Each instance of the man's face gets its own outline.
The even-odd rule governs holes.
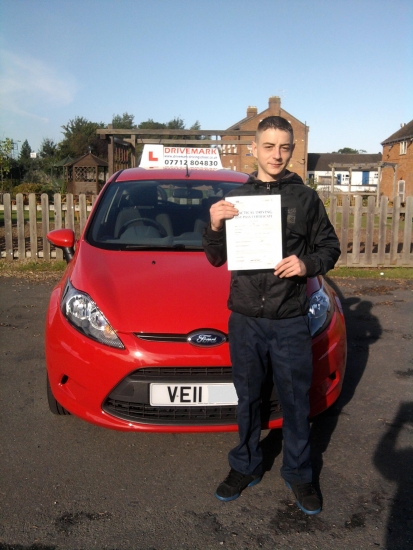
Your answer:
[[[277,180],[282,178],[293,153],[295,145],[292,142],[292,138],[289,132],[282,130],[269,128],[261,133],[257,141],[252,143],[252,152],[258,163],[258,178],[262,181],[268,181]]]

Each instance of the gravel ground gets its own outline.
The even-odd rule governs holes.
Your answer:
[[[0,378],[0,416],[2,420],[2,444],[0,448],[0,550],[205,550],[223,548],[238,550],[308,549],[341,550],[375,548],[391,550],[413,549],[413,398],[413,342],[412,325],[413,281],[331,279],[342,299],[348,326],[348,366],[342,394],[334,406],[312,422],[313,461],[323,495],[323,512],[316,517],[307,517],[295,507],[291,493],[280,480],[282,438],[279,431],[263,432],[267,472],[260,484],[246,491],[233,503],[220,503],[213,495],[216,485],[227,473],[226,453],[236,442],[236,434],[126,434],[102,429],[72,417],[55,417],[49,413],[46,402],[43,343],[43,326],[48,297],[58,275],[32,273],[24,278],[4,277],[0,278]]]

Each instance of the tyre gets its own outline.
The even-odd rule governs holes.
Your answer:
[[[71,413],[61,406],[59,402],[55,399],[53,394],[51,388],[48,376],[47,377],[47,396],[49,408],[52,413],[56,415],[70,415]]]

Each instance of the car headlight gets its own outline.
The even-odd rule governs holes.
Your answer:
[[[310,302],[308,314],[310,325],[311,336],[314,336],[318,333],[330,322],[332,314],[330,299],[323,287],[312,294],[310,298]]]
[[[89,295],[74,288],[68,279],[62,298],[61,305],[61,311],[71,325],[86,336],[106,345],[117,348],[124,349],[123,344],[103,314],[94,302]]]

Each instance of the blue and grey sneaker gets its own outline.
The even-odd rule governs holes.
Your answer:
[[[239,497],[242,491],[247,487],[255,485],[261,481],[262,476],[258,475],[253,475],[243,474],[231,468],[230,472],[226,478],[218,487],[215,494],[216,498],[222,501],[229,501],[234,500]]]
[[[296,498],[296,504],[305,514],[310,515],[314,515],[320,513],[322,508],[321,503],[320,497],[318,493],[314,487],[312,483],[295,484],[291,484],[285,481],[287,487],[292,490]]]

